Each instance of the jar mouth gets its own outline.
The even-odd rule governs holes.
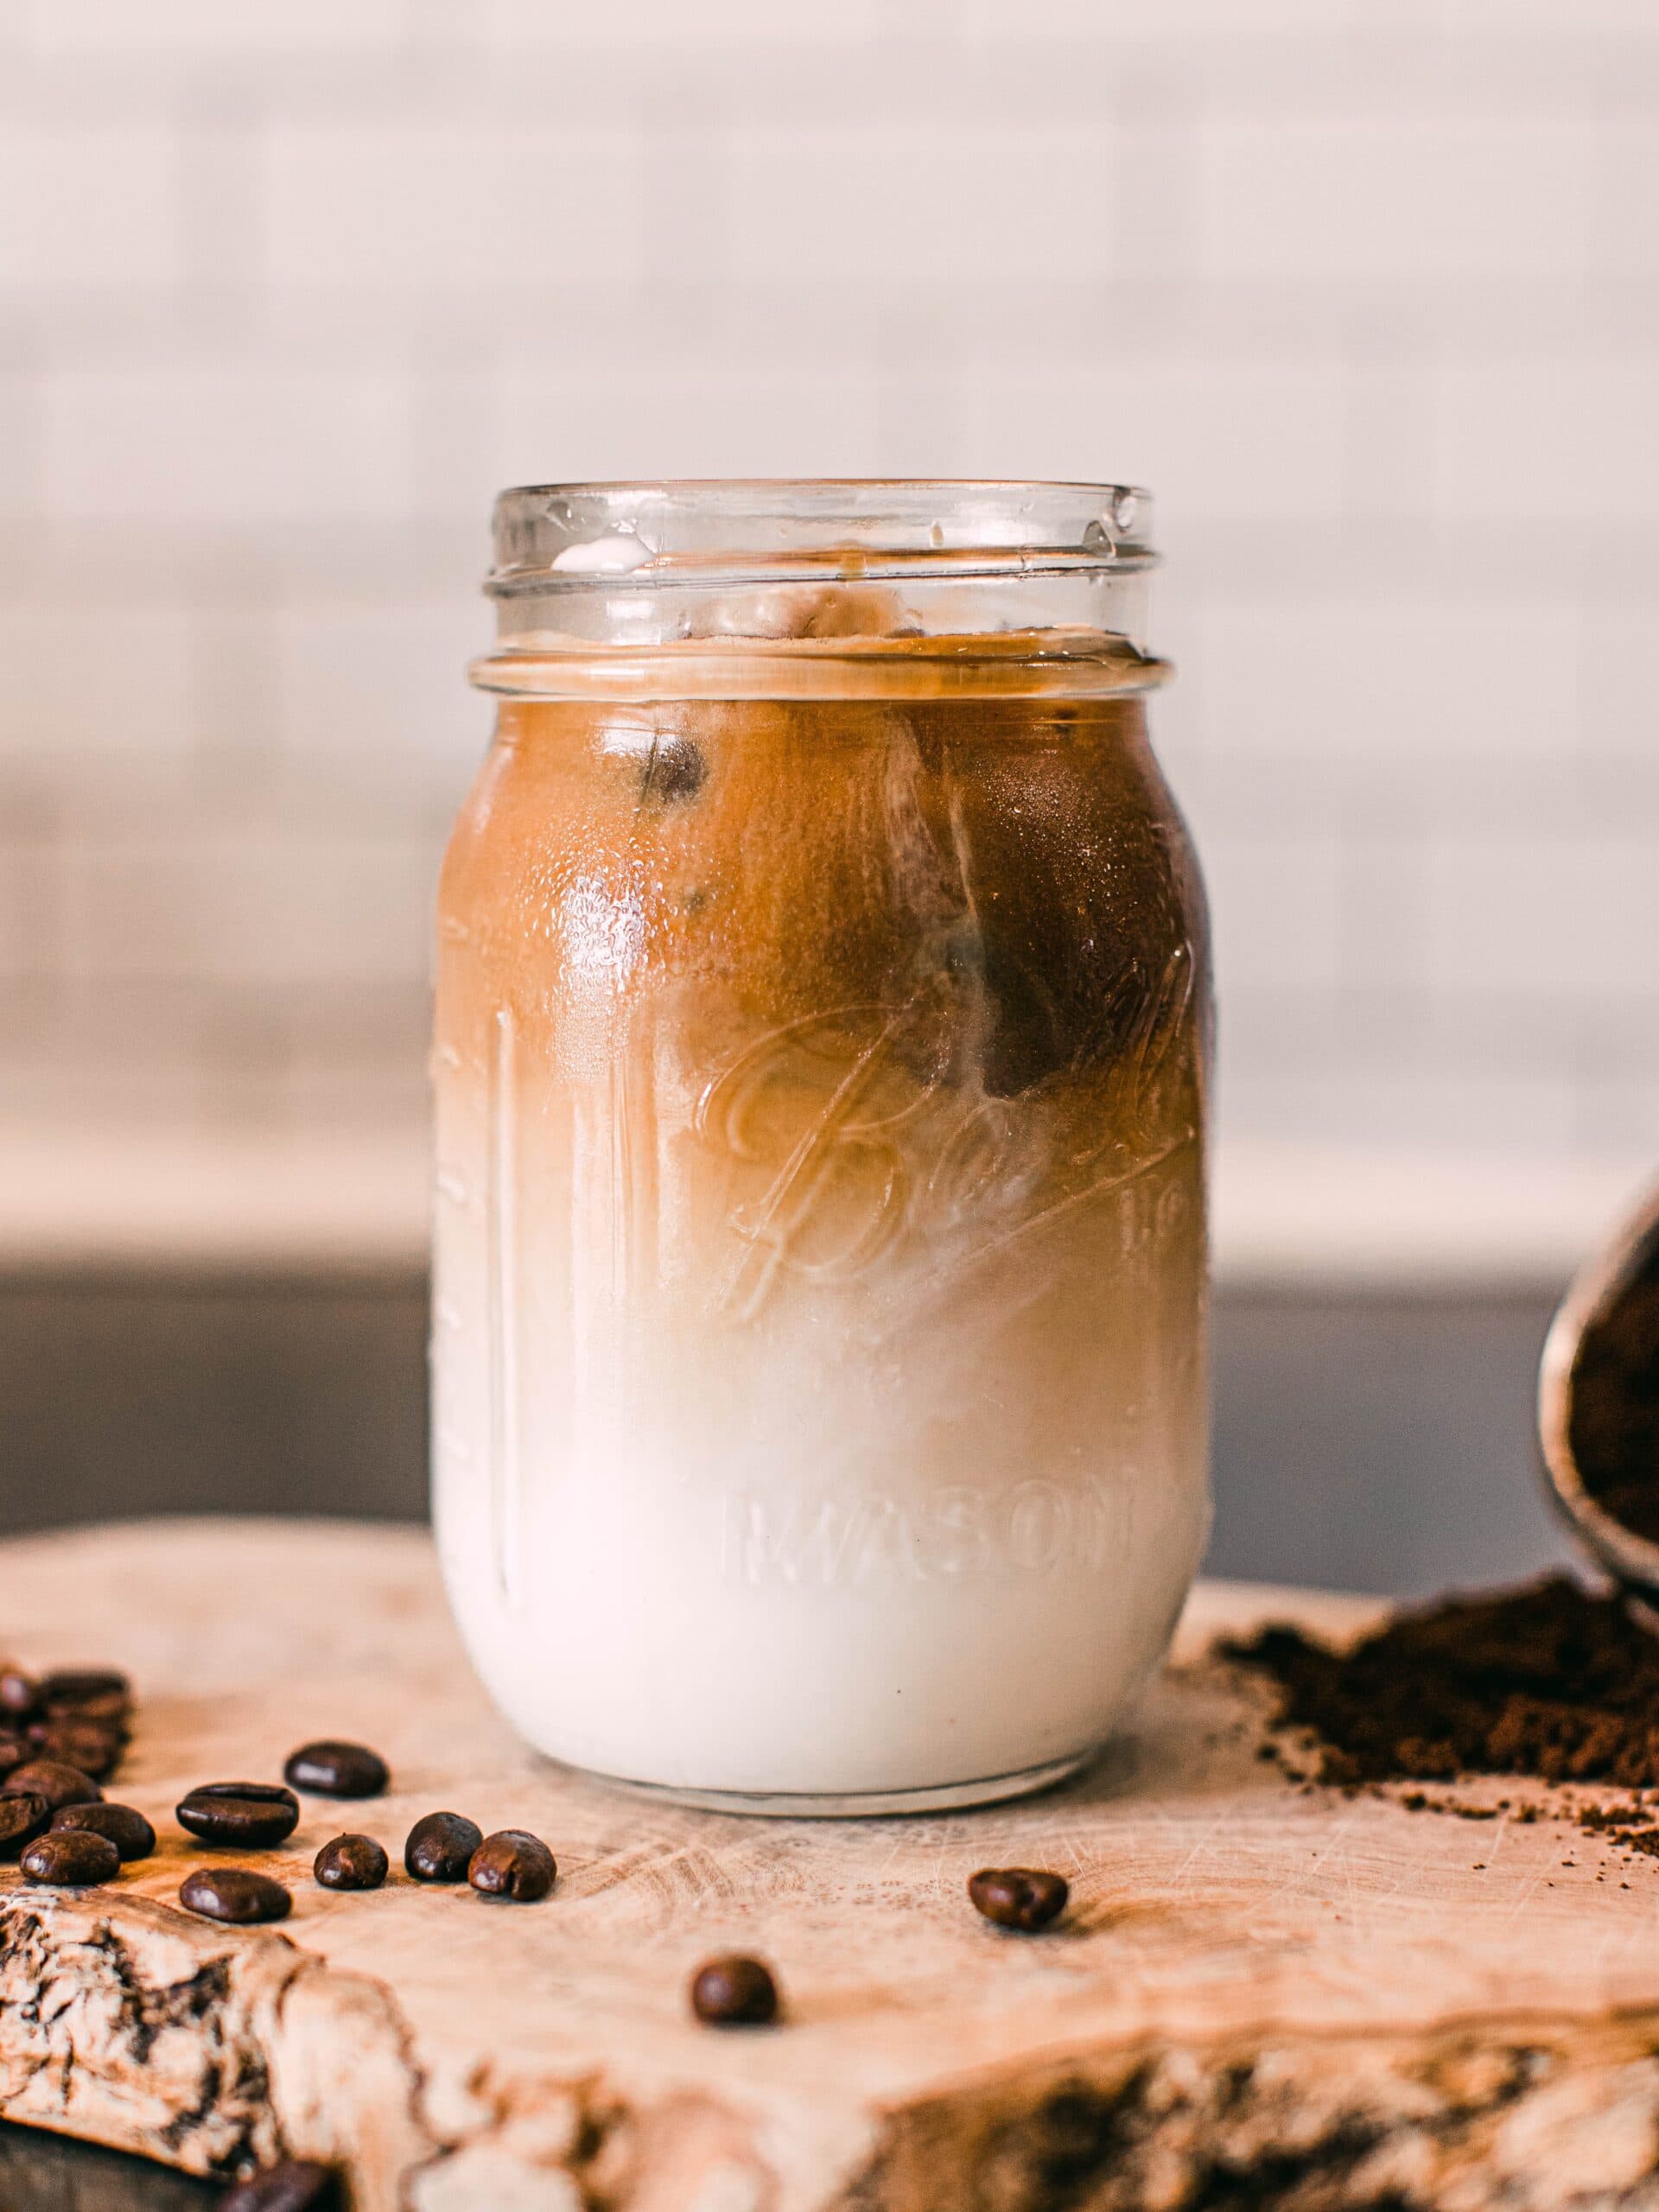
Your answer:
[[[725,479],[569,483],[517,487],[501,493],[494,507],[494,562],[485,587],[491,594],[645,592],[667,587],[998,578],[1064,574],[1128,574],[1154,565],[1151,496],[1139,486],[1020,480],[895,479]]]

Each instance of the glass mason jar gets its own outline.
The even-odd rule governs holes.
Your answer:
[[[499,648],[472,672],[499,701],[497,735],[449,845],[441,893],[435,1056],[435,1516],[451,1605],[484,1682],[525,1738],[562,1761],[694,1802],[742,1809],[849,1812],[971,1804],[1046,1785],[1090,1756],[1163,1652],[1200,1556],[1208,1527],[1204,1141],[1211,1019],[1205,908],[1192,849],[1146,737],[1144,696],[1167,672],[1142,646],[1149,501],[1126,488],[1012,483],[747,483],[543,486],[504,493],[495,516]]]

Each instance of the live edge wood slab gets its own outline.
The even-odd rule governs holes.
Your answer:
[[[142,1696],[137,1735],[116,1794],[148,1811],[164,1839],[158,1857],[79,1896],[0,1882],[0,2112],[206,2171],[287,2152],[340,2162],[358,2212],[1061,2212],[1064,2208],[1659,2206],[1659,1862],[1619,1863],[1565,1821],[1475,1821],[1294,1786],[1256,1756],[1260,1707],[1200,1654],[1216,1629],[1287,1614],[1338,1630],[1363,1618],[1352,1602],[1212,1586],[1193,1599],[1173,1668],[1131,1732],[1082,1783],[1038,1802],[963,1815],[855,1824],[753,1821],[670,1810],[586,1782],[533,1758],[493,1714],[460,1656],[424,1538],[413,1532],[272,1522],[147,1523],[0,1546],[4,1643],[37,1664],[111,1660],[130,1667]],[[296,1912],[279,1930],[226,1930],[177,1908],[179,1879],[202,1857],[170,1818],[186,1785],[217,1777],[274,1778],[294,1745],[327,1733],[372,1741],[392,1763],[396,1796],[354,1808],[309,1799],[294,1844],[266,1862],[294,1886]],[[413,1817],[439,1806],[542,1833],[561,1862],[554,1897],[525,1908],[393,1879],[378,1894],[330,1895],[308,1873],[319,1843],[346,1826],[379,1834],[395,1859]],[[789,2014],[776,2031],[719,2035],[689,2019],[684,1985],[702,1956],[740,1946],[776,1962]],[[999,1862],[1057,1867],[1074,1889],[1067,1922],[1038,1939],[999,1934],[968,1908],[967,1875]]]

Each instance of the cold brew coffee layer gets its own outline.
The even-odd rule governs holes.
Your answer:
[[[1209,995],[1202,900],[1185,832],[1150,754],[1138,696],[1021,697],[964,672],[941,684],[939,639],[886,645],[885,696],[505,700],[498,737],[450,849],[442,893],[437,1048],[435,1517],[454,1606],[486,1682],[526,1736],[554,1756],[626,1779],[696,1790],[857,1796],[981,1782],[1078,1757],[1100,1740],[1165,1645],[1207,1529],[1202,1143]]]

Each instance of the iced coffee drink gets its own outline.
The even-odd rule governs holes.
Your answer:
[[[1202,894],[1185,831],[1147,747],[1144,696],[1160,672],[1125,622],[1147,558],[1124,530],[1031,560],[1031,487],[851,486],[517,493],[504,500],[503,646],[478,672],[501,696],[497,734],[447,856],[439,924],[434,1451],[437,1532],[453,1607],[485,1682],[527,1738],[562,1761],[707,1802],[829,1809],[969,1802],[1039,1785],[1089,1756],[1163,1651],[1207,1531],[1204,1167],[1209,982]],[[652,511],[724,496],[720,534]],[[1123,494],[1086,493],[1121,521]]]

